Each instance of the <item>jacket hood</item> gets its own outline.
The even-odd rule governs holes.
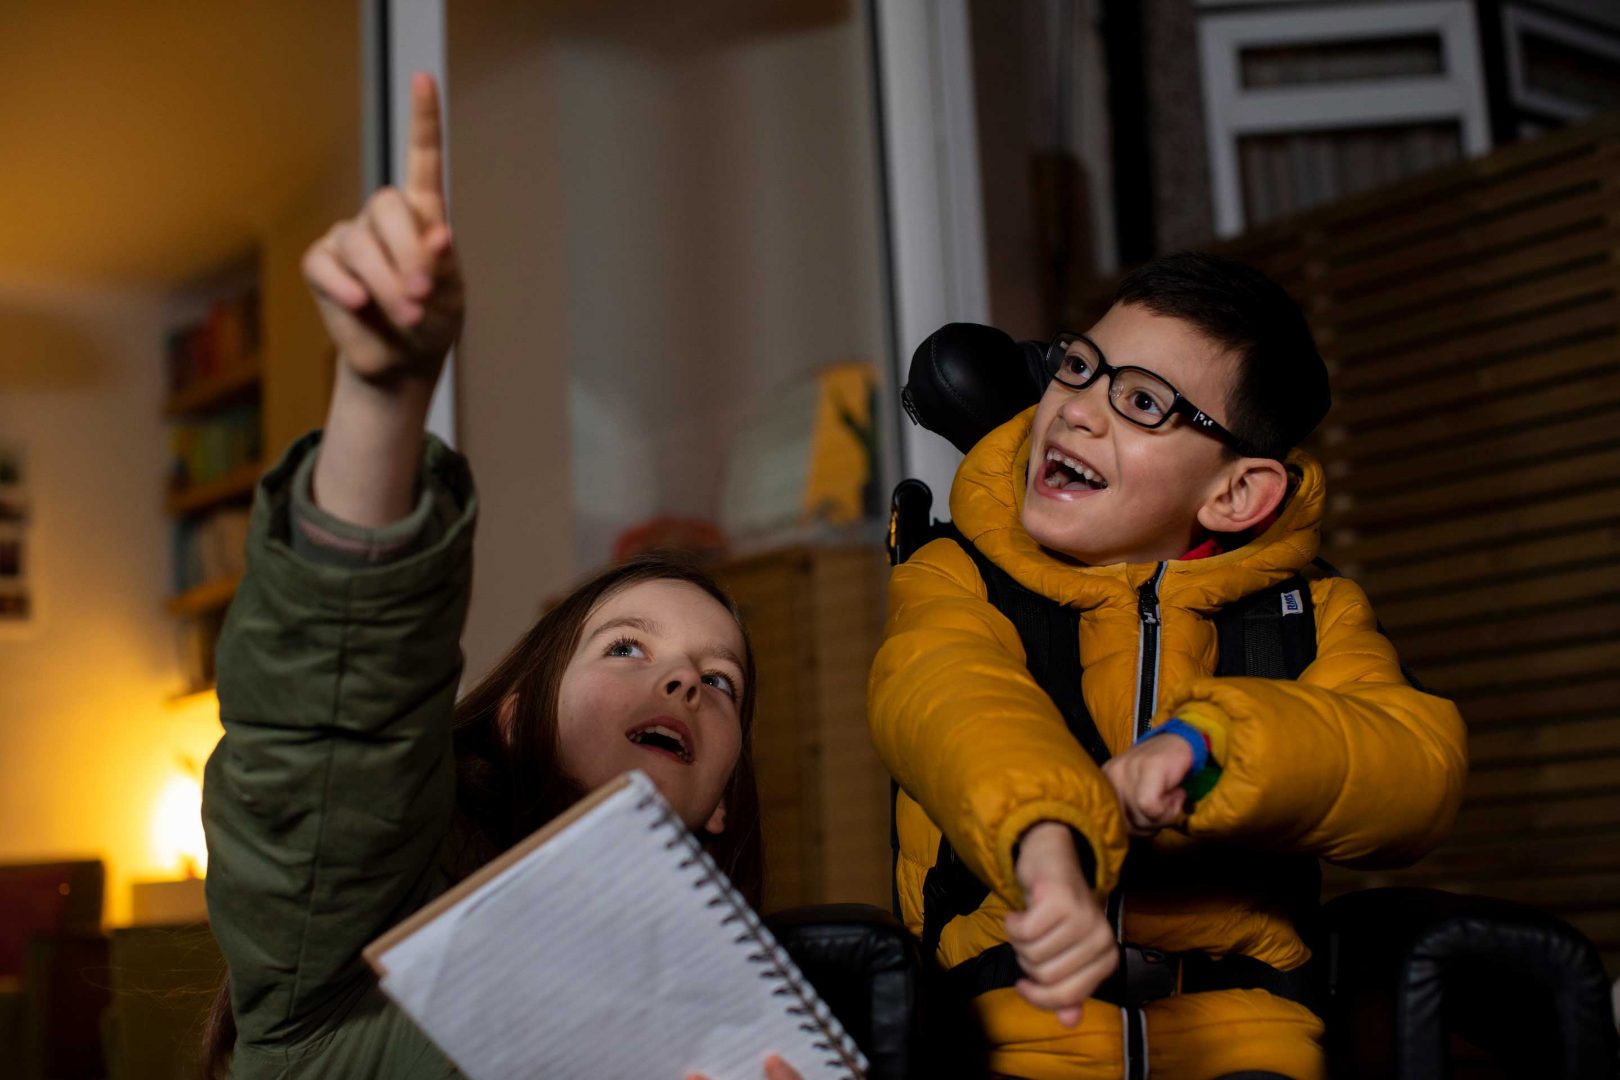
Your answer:
[[[1033,406],[986,436],[971,450],[957,471],[949,500],[953,523],[982,553],[1028,589],[1084,610],[1112,603],[1135,604],[1135,589],[1152,576],[1157,563],[1123,563],[1092,567],[1075,562],[1039,546],[1022,526],[1021,515],[1031,443]],[[1169,560],[1159,589],[1160,596],[1207,613],[1299,572],[1317,556],[1326,485],[1320,463],[1298,449],[1289,455],[1290,492],[1273,523],[1261,534],[1235,550],[1193,561]]]

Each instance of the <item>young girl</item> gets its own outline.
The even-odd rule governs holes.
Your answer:
[[[754,697],[752,652],[734,605],[706,575],[678,562],[647,557],[599,574],[546,615],[477,688],[455,704],[477,500],[463,459],[421,433],[432,388],[462,319],[462,290],[442,198],[438,104],[433,81],[419,74],[413,84],[413,115],[406,184],[376,193],[356,219],[338,224],[306,253],[304,269],[340,358],[325,434],[306,436],[261,480],[248,548],[248,569],[217,648],[223,738],[208,764],[203,807],[211,860],[207,888],[212,927],[231,969],[204,1045],[208,1075],[239,1077],[453,1077],[457,1073],[419,1030],[381,994],[359,955],[367,943],[598,785],[629,768],[642,768],[751,901],[759,900],[761,864],[757,794],[748,748]],[[770,1080],[797,1080],[792,1069],[773,1057],[765,1065]]]

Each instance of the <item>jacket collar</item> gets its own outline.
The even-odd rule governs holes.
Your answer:
[[[1082,565],[1040,547],[1023,528],[1020,520],[1030,448],[1030,432],[1034,411],[1032,407],[992,432],[971,450],[957,471],[950,498],[952,522],[983,554],[1025,586],[1045,596],[1082,609],[1136,602],[1135,589],[1153,575],[1157,564],[1116,564],[1094,567]],[[1292,483],[1288,499],[1265,532],[1238,548],[1202,559],[1169,561],[1159,587],[1160,600],[1209,612],[1297,573],[1316,557],[1326,488],[1321,467],[1311,456],[1296,450],[1286,460]]]

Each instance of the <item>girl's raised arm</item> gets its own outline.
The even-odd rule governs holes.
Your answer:
[[[361,958],[361,948],[443,888],[439,860],[454,811],[455,776],[449,729],[462,668],[459,640],[468,602],[477,501],[465,461],[421,432],[431,391],[461,322],[462,294],[440,192],[438,104],[432,80],[416,77],[409,174],[403,189],[385,189],[310,248],[303,267],[340,356],[327,433],[302,439],[259,482],[247,548],[247,571],[231,606],[216,650],[221,722],[226,732],[206,766],[203,814],[210,856],[207,890],[212,929],[228,962],[238,1075],[282,1075],[295,1060],[307,1075],[411,1075],[432,1052],[424,1035],[384,1002]]]
[[[339,358],[324,438],[314,470],[313,489],[316,505],[336,517],[358,526],[377,527],[405,517],[413,506],[424,423],[436,379],[461,326],[464,299],[443,192],[443,141],[437,89],[432,77],[418,72],[412,82],[412,114],[404,185],[379,189],[354,219],[338,222],[305,253],[303,269]]]

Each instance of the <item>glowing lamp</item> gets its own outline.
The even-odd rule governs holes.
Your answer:
[[[165,867],[171,867],[183,878],[194,879],[206,873],[207,853],[201,818],[202,791],[200,782],[192,776],[176,773],[166,782],[154,806],[151,829],[151,842],[158,863]]]

